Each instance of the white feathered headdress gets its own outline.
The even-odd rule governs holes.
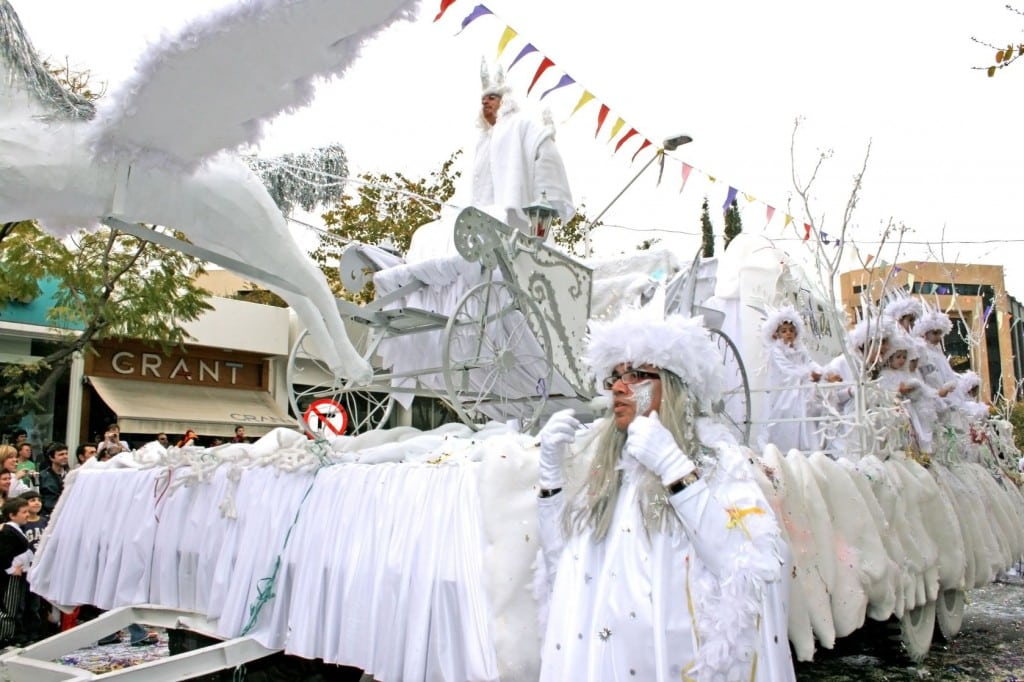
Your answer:
[[[927,344],[921,337],[908,335],[910,342],[910,347],[908,350],[908,361],[923,358],[926,351]]]
[[[687,385],[690,395],[704,412],[709,412],[723,391],[724,379],[722,355],[711,340],[701,317],[686,318],[680,315],[662,315],[649,307],[638,309],[629,309],[609,322],[592,321],[585,361],[599,382],[611,374],[616,365],[630,362],[634,367],[649,364],[673,372]]]
[[[888,350],[883,360],[887,361],[897,352],[905,352],[909,361],[912,349],[914,344],[911,337],[900,328],[895,328],[888,338],[889,340]]]
[[[802,317],[793,306],[786,304],[773,311],[769,311],[762,325],[761,329],[762,339],[766,345],[771,343],[778,328],[782,323],[787,322],[793,324],[796,332],[796,337],[798,341],[802,340],[804,332],[804,325]]]
[[[920,319],[923,313],[923,305],[918,299],[908,296],[891,301],[886,304],[883,313],[898,323],[905,315],[912,315],[915,320]]]
[[[848,338],[852,349],[861,350],[870,342],[879,343],[884,339],[891,339],[894,333],[893,323],[883,318],[870,317],[860,320],[850,332]]]
[[[490,73],[486,59],[482,58],[481,61],[480,73],[482,89],[481,96],[490,95],[497,95],[504,98],[511,90],[505,81],[505,76],[504,69],[500,65],[495,68],[493,75]]]
[[[924,336],[927,332],[935,330],[941,331],[944,336],[952,330],[952,323],[949,317],[946,313],[939,311],[929,311],[924,313],[915,323],[912,332],[918,336]]]

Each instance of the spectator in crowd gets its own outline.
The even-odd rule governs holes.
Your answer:
[[[169,445],[169,440],[167,434],[163,432],[157,434],[156,440],[162,447],[167,448]]]
[[[0,452],[0,471],[6,472],[10,474],[10,480],[6,497],[15,497],[28,490],[30,487],[27,477],[29,473],[28,469],[23,469],[19,472],[17,468],[17,456],[8,446],[6,450]]]
[[[237,425],[234,430],[234,436],[230,442],[233,443],[248,443],[250,442],[246,435],[245,426],[241,425]]]
[[[29,641],[37,641],[50,634],[43,629],[50,622],[47,616],[51,606],[28,588],[26,595],[24,621],[26,634]],[[37,551],[40,539],[47,524],[47,520],[41,516],[42,502],[39,492],[35,490],[29,490],[19,496],[28,502],[28,516],[26,522],[20,526],[29,543],[29,547],[33,554]]]
[[[219,437],[211,437],[208,447],[215,447],[223,445],[224,441]]]
[[[99,454],[109,450],[108,455],[112,456],[131,449],[129,444],[120,438],[120,426],[116,423],[112,423],[108,427],[104,435],[104,439],[98,443],[96,453]]]
[[[10,488],[12,477],[10,473],[4,470],[0,469],[0,503],[5,502],[10,496]]]
[[[27,431],[22,428],[17,428],[10,433],[10,444],[14,446],[16,449],[23,443],[27,441]]]
[[[16,497],[5,501],[0,511],[5,522],[0,531],[0,644],[22,646],[28,642],[22,621],[18,617],[22,607],[25,590],[25,581],[24,574],[31,559],[29,552],[29,542],[21,527],[29,517],[28,503],[24,498]]]
[[[42,499],[42,515],[49,519],[63,490],[68,461],[68,447],[62,443],[51,443],[47,450],[47,456],[49,463],[49,467],[40,473],[40,492]]]
[[[184,447],[192,445],[195,445],[195,441],[197,440],[197,435],[195,431],[191,429],[188,429],[180,440],[176,443],[176,447]]]
[[[76,451],[76,459],[79,466],[83,465],[90,459],[97,455],[97,447],[86,443],[84,443],[77,446]]]
[[[20,478],[27,479],[26,482],[30,481],[38,486],[37,470],[37,466],[33,456],[31,444],[25,442],[18,446],[18,457],[16,469]],[[20,472],[28,472],[23,474]]]

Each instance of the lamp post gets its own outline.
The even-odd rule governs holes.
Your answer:
[[[690,135],[682,134],[667,138],[663,142],[662,148],[636,173],[609,203],[585,228],[584,239],[585,257],[590,257],[590,233],[593,228],[605,214],[656,159],[661,158],[666,151],[672,151],[694,140]]]

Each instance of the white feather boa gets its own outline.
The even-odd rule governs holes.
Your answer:
[[[699,680],[743,682],[751,679],[764,624],[764,606],[767,584],[780,581],[782,562],[779,527],[767,503],[761,495],[748,460],[740,448],[719,440],[715,448],[718,456],[714,471],[710,476],[713,493],[726,507],[757,506],[764,510],[765,514],[750,514],[736,521],[747,537],[724,563],[718,577],[704,567],[695,577],[694,594],[697,630],[700,640],[697,661],[694,672]]]

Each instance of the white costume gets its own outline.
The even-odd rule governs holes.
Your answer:
[[[953,370],[941,344],[926,343],[925,352],[920,359],[918,369],[924,379],[929,385],[938,390],[944,387],[955,388],[959,380],[957,373]],[[937,311],[931,311],[923,315],[914,325],[913,334],[923,338],[928,331],[940,331],[944,336],[952,330],[952,324],[947,314]]]
[[[493,126],[480,115],[478,124],[482,131],[475,150],[471,205],[484,211],[509,225],[529,234],[533,232],[523,209],[544,202],[556,211],[563,223],[568,221],[576,214],[565,168],[554,141],[554,125],[540,123],[529,118],[521,112],[504,81],[504,74],[499,68],[493,80],[482,68],[483,95],[500,95],[502,100]],[[444,210],[440,219],[422,226],[414,233],[406,259],[409,263],[456,255],[453,237],[453,224],[457,214]]]
[[[545,572],[541,593],[549,595],[547,624],[541,658],[541,680],[783,680],[795,679],[786,634],[787,583],[782,580],[787,550],[774,516],[753,477],[751,465],[724,428],[704,418],[695,422],[698,441],[713,445],[717,455],[705,461],[701,478],[672,494],[650,474],[671,480],[684,471],[692,472],[701,447],[683,454],[673,437],[654,417],[637,416],[631,423],[618,463],[622,472],[607,534],[596,540],[592,526],[567,525],[565,513],[579,511],[588,493],[559,492],[538,502]],[[587,361],[600,377],[621,361],[649,363],[680,376],[693,403],[703,410],[718,393],[715,353],[698,320],[686,320],[676,315],[653,325],[642,311],[630,311],[609,323],[596,323]],[[642,420],[669,438],[678,469],[666,475],[637,455],[634,427]],[[550,489],[545,482],[545,432],[559,432],[558,419],[576,421],[558,412],[542,432],[541,490]],[[591,432],[616,429],[612,421],[597,421]],[[548,472],[560,489],[561,469]],[[571,429],[562,431],[566,448],[574,436]],[[665,493],[647,495],[651,484]],[[663,523],[650,520],[659,515]]]
[[[882,387],[892,392],[898,402],[902,403],[908,417],[919,451],[930,454],[933,450],[933,428],[937,415],[937,405],[938,397],[936,391],[922,380],[918,372],[912,372],[907,368],[912,358],[919,358],[920,351],[914,344],[915,339],[903,334],[896,334],[890,342],[890,351],[889,358],[901,351],[907,353],[907,363],[899,370],[891,368],[888,364],[881,370],[879,380]],[[911,388],[908,393],[900,393],[901,386]]]
[[[814,393],[811,374],[820,370],[801,341],[804,330],[802,319],[797,311],[790,306],[784,306],[768,316],[762,327],[762,337],[768,349],[767,382],[770,391],[765,401],[764,422],[758,440],[759,449],[763,451],[767,443],[774,443],[783,453],[796,449],[807,452],[821,449],[821,437],[818,433],[818,424],[807,419],[813,415]],[[786,321],[795,326],[796,338],[792,346],[774,337],[779,326]],[[787,421],[773,424],[772,419],[800,419],[804,421]]]

